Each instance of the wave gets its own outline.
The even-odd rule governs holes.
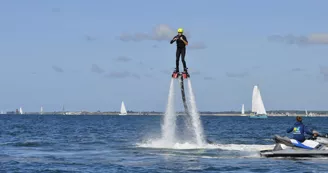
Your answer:
[[[195,143],[186,142],[180,143],[179,142],[175,143],[169,143],[164,140],[159,139],[161,140],[150,140],[143,143],[136,143],[137,147],[146,148],[153,148],[172,149],[182,150],[187,149],[211,149],[230,150],[239,151],[258,151],[266,149],[271,149],[275,146],[273,145],[262,145],[242,144],[209,144],[207,143],[202,145],[198,145]]]
[[[52,143],[43,141],[31,140],[27,140],[29,141],[15,142],[9,142],[0,144],[1,145],[13,146],[20,147],[39,147],[52,145]]]

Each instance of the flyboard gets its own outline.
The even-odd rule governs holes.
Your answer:
[[[183,72],[176,72],[174,71],[172,75],[172,78],[179,79],[181,92],[182,96],[182,99],[185,111],[186,114],[189,115],[188,106],[186,100],[184,85],[184,79],[190,78],[190,77],[189,73],[185,71]]]

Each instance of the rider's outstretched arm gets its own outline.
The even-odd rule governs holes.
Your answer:
[[[313,133],[311,128],[304,126],[304,130],[306,134],[314,136],[313,135]]]
[[[286,132],[288,133],[292,132],[294,127],[291,127],[287,129]]]
[[[174,43],[177,39],[177,36],[175,36],[170,42],[170,44]]]

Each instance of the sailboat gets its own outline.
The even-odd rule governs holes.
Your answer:
[[[308,117],[308,113],[306,109],[305,112],[306,117]]]
[[[127,115],[127,113],[124,102],[122,100],[120,114],[118,115]]]
[[[22,114],[23,114],[22,106],[21,108],[20,106],[19,113]]]
[[[250,118],[267,118],[267,115],[263,102],[258,86],[255,85],[253,89],[252,102],[252,112],[255,114],[250,115]]]
[[[241,116],[245,116],[244,104],[242,104],[241,115]]]
[[[40,110],[40,114],[43,114],[43,107],[41,106]]]

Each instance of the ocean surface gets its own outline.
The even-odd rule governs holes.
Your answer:
[[[187,141],[188,131],[185,126],[183,117],[178,117],[177,128],[177,136],[182,141],[169,148],[165,148],[163,144],[157,141],[161,136],[161,130],[162,116],[86,116],[24,115],[0,115],[0,172],[45,173],[67,173],[80,172],[87,173],[110,172],[127,172],[140,173],[163,172],[236,172],[245,173],[286,172],[290,173],[313,172],[328,172],[328,159],[322,158],[309,159],[305,158],[298,159],[286,158],[264,158],[259,156],[259,150],[273,148],[272,138],[274,134],[291,136],[285,132],[288,127],[294,123],[295,117],[270,117],[266,119],[250,119],[246,117],[224,117],[202,116],[201,120],[206,138],[215,143],[200,147]],[[303,117],[304,123],[321,132],[328,132],[328,118]]]

